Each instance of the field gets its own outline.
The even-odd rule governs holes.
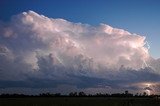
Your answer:
[[[160,100],[151,98],[116,98],[94,97],[27,97],[23,98],[0,98],[0,106],[160,106]]]

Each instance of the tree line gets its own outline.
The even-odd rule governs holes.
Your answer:
[[[102,93],[91,94],[87,94],[84,92],[70,92],[70,93],[66,95],[60,93],[56,93],[54,94],[47,92],[49,93],[42,93],[37,95],[33,95],[19,94],[1,94],[0,96],[1,98],[6,97],[6,98],[9,97],[138,97],[142,98],[140,97],[156,98],[160,98],[160,95],[154,95],[156,94],[148,95],[146,92],[133,94],[128,92],[128,91],[123,92],[125,93],[112,93],[114,94]]]

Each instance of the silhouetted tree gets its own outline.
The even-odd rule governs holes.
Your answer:
[[[77,92],[72,92],[68,94],[70,95],[68,96],[78,96]]]
[[[128,89],[127,91],[126,89],[125,94],[128,95],[129,93]]]
[[[79,96],[85,96],[87,95],[83,92],[79,92]]]
[[[145,92],[143,92],[143,96],[147,96],[147,93]]]
[[[57,93],[53,95],[57,97],[62,95],[60,94],[62,93]]]

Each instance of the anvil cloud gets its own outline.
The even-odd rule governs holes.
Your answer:
[[[133,34],[129,32],[122,29],[117,29],[105,24],[101,24],[98,26],[93,26],[86,24],[69,22],[69,21],[62,19],[55,19],[46,17],[38,14],[32,11],[28,11],[14,16],[11,18],[10,22],[0,22],[0,87],[5,89],[10,88],[16,87],[21,88],[55,88],[64,85],[74,86],[78,89],[102,88],[127,89],[142,90],[137,84],[144,82],[160,82],[159,67],[160,62],[154,59],[150,56],[146,41],[144,36]],[[143,76],[147,76],[144,78]]]

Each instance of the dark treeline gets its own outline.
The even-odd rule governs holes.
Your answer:
[[[149,95],[148,96],[146,92],[145,92],[141,94],[141,93],[134,94],[136,95],[130,93],[127,91],[123,92],[125,93],[115,93],[111,94],[105,93],[106,94],[101,93],[91,94],[87,94],[83,92],[72,92],[67,95],[63,95],[60,93],[54,93],[56,94],[48,93],[42,93],[37,95],[33,95],[17,94],[1,94],[0,96],[1,98],[16,97],[136,97],[143,98],[141,97],[145,98],[143,97],[150,98],[160,98],[160,95],[154,95],[156,94]]]

